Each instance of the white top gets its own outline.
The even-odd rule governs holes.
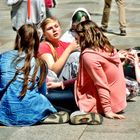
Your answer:
[[[71,31],[69,30],[65,32],[60,39],[61,41],[71,43],[69,42],[73,42],[75,40],[74,36],[73,36]]]
[[[69,30],[65,32],[60,39],[61,41],[70,43],[70,42],[74,41],[75,38],[74,37],[72,34],[73,33]],[[70,29],[72,25],[72,19],[75,14],[79,11],[84,11],[88,16],[91,21],[91,17],[88,11],[84,8],[78,8],[73,12],[70,23]]]

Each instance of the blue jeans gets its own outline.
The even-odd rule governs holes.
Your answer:
[[[77,110],[78,108],[75,101],[74,95],[71,88],[68,88],[63,90],[58,88],[59,89],[48,90],[47,98],[48,98],[55,108],[59,111],[59,110],[63,110],[68,112],[70,113]]]

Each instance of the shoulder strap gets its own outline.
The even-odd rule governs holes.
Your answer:
[[[27,0],[27,19],[26,23],[29,24],[33,25],[33,23],[31,17],[31,0]]]
[[[30,6],[31,6],[30,0],[27,0],[27,16],[29,21],[31,16],[30,10]]]
[[[50,48],[55,62],[58,60],[58,56],[56,51],[51,43],[46,41],[46,42]]]

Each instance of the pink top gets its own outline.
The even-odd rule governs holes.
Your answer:
[[[58,47],[56,47],[54,48],[57,54],[58,58],[59,58],[67,47],[68,47],[69,43],[64,42],[60,41],[58,41]],[[47,43],[45,42],[41,42],[39,48],[39,55],[41,55],[45,53],[49,53],[53,55],[51,49]]]
[[[75,97],[77,104],[81,111],[90,112],[94,112],[103,114],[111,111],[115,113],[119,112],[125,109],[126,105],[126,89],[123,71],[122,65],[118,55],[116,51],[115,50],[113,54],[101,51],[99,52],[90,49],[86,49],[82,53],[80,57],[80,65],[77,80],[75,84]]]

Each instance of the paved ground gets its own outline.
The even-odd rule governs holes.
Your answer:
[[[139,96],[129,102],[125,112],[126,120],[111,120],[104,118],[103,125],[98,126],[88,125],[78,125],[76,126],[68,124],[56,125],[44,125],[28,127],[0,127],[0,140],[86,140],[128,140],[140,140],[140,108],[139,110],[140,104],[140,96]],[[112,33],[105,34],[109,37],[112,44],[118,48],[118,49],[132,47],[136,46],[140,46],[140,5],[140,0],[130,0],[126,2],[126,8],[127,30],[127,35],[128,36],[124,37],[117,35],[119,32],[118,28],[119,28],[117,19],[118,17],[116,4],[117,3],[113,2],[113,7],[112,7],[110,20],[109,29]],[[92,19],[100,25],[101,18],[102,16],[103,0],[58,0],[59,3],[57,7],[51,10],[52,14],[56,16],[60,21],[62,25],[64,31],[69,28],[70,18],[74,9],[80,7],[84,7],[88,9],[92,15]],[[4,4],[4,0],[0,0],[0,53],[4,52],[4,51],[12,49],[15,36],[15,32],[11,30],[10,11],[10,7],[8,7]]]

